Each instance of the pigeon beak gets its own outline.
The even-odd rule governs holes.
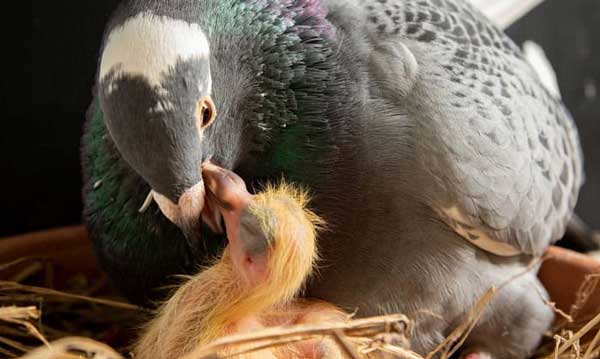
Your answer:
[[[186,237],[190,240],[195,239],[199,239],[201,222],[201,218],[205,202],[205,194],[204,181],[200,182],[184,191],[180,196],[177,204],[173,203],[169,198],[155,191],[152,191],[152,197],[156,202],[164,216],[179,227],[180,227]]]
[[[235,217],[241,213],[241,209],[245,208],[252,202],[252,195],[248,192],[244,181],[235,173],[210,163],[203,163],[202,168],[203,180],[197,184],[184,191],[176,204],[167,197],[153,189],[140,209],[141,213],[147,209],[152,200],[156,202],[163,215],[182,230],[188,240],[195,240],[200,239],[201,220],[205,222],[213,232],[219,234],[225,232],[220,220],[224,217],[225,222],[236,222]]]

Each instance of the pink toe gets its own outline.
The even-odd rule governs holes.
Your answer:
[[[471,352],[463,357],[463,359],[492,359],[492,357],[491,355],[487,353],[477,352]]]

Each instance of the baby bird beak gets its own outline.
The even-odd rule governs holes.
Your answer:
[[[206,191],[206,198],[203,213],[203,219],[216,233],[222,233],[223,229],[221,226],[221,215],[223,215],[226,225],[229,224],[239,223],[239,217],[243,209],[247,208],[252,202],[252,195],[248,192],[244,181],[238,175],[233,172],[210,163],[203,163],[202,170]]]
[[[206,202],[210,207],[219,209],[214,213],[220,212],[226,227],[227,238],[229,243],[229,250],[233,265],[246,284],[252,286],[265,279],[267,268],[267,259],[266,255],[253,253],[252,249],[248,248],[248,242],[252,242],[252,238],[248,238],[248,232],[243,237],[241,231],[242,216],[253,203],[253,196],[249,193],[243,180],[235,173],[209,163],[203,166],[203,172],[207,195]],[[263,239],[261,243],[267,243]],[[211,221],[216,221],[215,217]]]

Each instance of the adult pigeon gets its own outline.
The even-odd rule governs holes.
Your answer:
[[[516,277],[562,233],[573,209],[582,181],[582,160],[576,129],[562,102],[549,95],[516,46],[471,5],[461,0],[124,0],[108,24],[101,51],[95,96],[83,138],[85,219],[90,227],[101,263],[118,287],[133,300],[146,300],[173,275],[193,271],[223,245],[221,220],[202,183],[201,165],[207,161],[240,174],[251,187],[282,176],[311,188],[314,208],[329,224],[329,231],[320,237],[321,273],[309,286],[307,293],[363,315],[402,311],[416,319],[413,349],[424,354],[433,348],[460,322],[485,290],[514,276],[513,280],[497,294],[465,343],[464,355],[473,358],[522,358],[531,353],[552,321],[552,310],[543,304],[543,291],[533,271]]]

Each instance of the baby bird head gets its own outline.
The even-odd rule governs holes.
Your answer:
[[[307,192],[297,186],[282,181],[278,184],[266,185],[262,191],[255,195],[249,194],[243,180],[231,171],[210,164],[203,167],[208,195],[213,197],[212,203],[216,203],[224,221],[228,240],[228,254],[234,268],[252,296],[263,296],[262,303],[270,305],[286,302],[294,298],[312,272],[318,256],[316,241],[318,230],[324,226],[323,220],[308,208],[309,198]]]
[[[286,301],[294,297],[312,272],[318,257],[316,240],[318,231],[324,226],[323,220],[308,208],[309,198],[306,191],[294,185],[281,181],[280,183],[267,185],[262,191],[253,197],[253,201],[243,213],[240,222],[240,239],[249,257],[265,261],[264,271],[259,278],[276,285],[281,299]]]

